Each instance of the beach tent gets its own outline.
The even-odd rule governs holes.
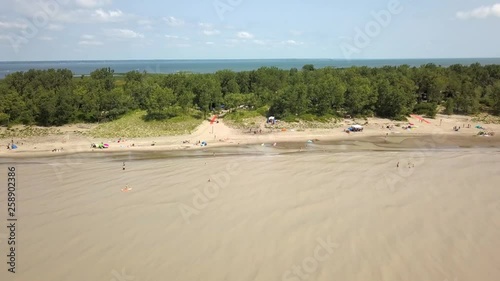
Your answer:
[[[12,144],[11,148],[13,149],[17,149],[18,148],[17,145],[13,144]]]
[[[364,128],[360,125],[352,125],[353,128],[356,129],[360,130]]]
[[[360,125],[352,125],[352,126],[348,128],[348,131],[354,132],[358,132],[363,131],[363,127]]]

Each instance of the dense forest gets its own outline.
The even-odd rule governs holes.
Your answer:
[[[271,67],[265,67],[252,71],[236,72],[224,70],[211,74],[176,73],[163,75],[132,72],[117,76],[112,69],[97,69],[88,76],[75,77],[71,71],[66,69],[33,70],[13,73],[0,80],[0,125],[23,124],[33,124],[45,126],[60,125],[77,122],[97,122],[115,119],[133,110],[147,110],[147,118],[159,120],[197,112],[199,117],[205,117],[213,110],[236,108],[242,105],[279,118],[299,118],[303,116],[377,116],[400,120],[412,112],[434,117],[438,107],[445,108],[445,114],[473,114],[483,111],[500,114],[500,65],[486,65],[474,64],[469,66],[457,65],[443,67],[429,64],[418,67],[407,66],[374,68],[363,67],[315,69],[314,65],[306,65],[301,69],[284,70]]]

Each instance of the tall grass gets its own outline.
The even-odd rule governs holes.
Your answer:
[[[105,123],[99,125],[88,133],[90,136],[103,138],[107,137],[142,138],[178,135],[191,133],[196,127],[200,125],[202,121],[190,115],[177,116],[163,121],[158,121],[154,120],[150,121],[146,121],[146,117],[147,113],[144,111],[137,111],[128,114],[117,120]]]
[[[261,112],[254,110],[237,110],[232,112],[228,113],[224,116],[224,122],[229,126],[235,128],[239,128],[243,129],[252,128],[258,125],[265,120]]]
[[[16,128],[8,128],[0,130],[0,139],[13,138],[21,138],[40,137],[52,135],[60,135],[63,133],[59,129],[53,128],[42,128],[27,126],[28,127]]]

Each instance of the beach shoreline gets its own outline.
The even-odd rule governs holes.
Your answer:
[[[231,128],[224,124],[223,119],[219,122],[214,124],[204,121],[195,131],[190,134],[152,138],[117,139],[103,138],[91,138],[75,132],[75,128],[69,126],[63,127],[62,133],[55,135],[17,139],[9,138],[0,139],[0,158],[37,157],[44,157],[56,155],[69,155],[81,153],[94,153],[100,155],[111,155],[117,153],[155,153],[173,151],[211,150],[212,148],[237,147],[257,145],[281,147],[296,143],[295,148],[304,148],[309,143],[319,144],[357,141],[374,144],[391,148],[419,148],[419,143],[423,142],[439,147],[500,147],[500,138],[493,136],[478,136],[479,129],[475,128],[468,117],[462,116],[439,116],[428,123],[420,122],[418,117],[412,117],[407,124],[413,124],[412,129],[403,129],[405,122],[396,122],[391,120],[376,118],[369,118],[364,126],[364,132],[353,132],[348,134],[344,130],[355,122],[347,119],[340,123],[338,129],[306,129],[302,130],[286,129],[281,130],[271,129],[263,124],[258,125],[256,129],[249,131]],[[485,129],[489,131],[500,131],[500,124],[487,124]],[[108,144],[109,148],[102,149],[92,148],[91,144],[102,144]],[[8,150],[6,145],[13,141],[19,147],[14,150]],[[466,126],[458,131],[454,131],[453,126]],[[207,142],[208,146],[200,146],[200,142]]]
[[[18,150],[0,150],[0,167],[15,167],[19,193],[18,209],[22,227],[19,238],[23,246],[18,249],[20,270],[13,280],[33,280],[41,276],[46,280],[109,280],[120,270],[141,280],[158,280],[158,276],[171,280],[287,280],[289,269],[307,260],[321,241],[335,245],[311,276],[311,280],[453,280],[452,275],[465,280],[496,280],[500,255],[494,246],[499,243],[500,192],[498,171],[500,140],[497,136],[487,137],[477,136],[478,128],[466,128],[455,132],[452,126],[459,126],[457,119],[443,121],[441,126],[413,121],[415,129],[404,130],[389,120],[369,119],[362,132],[345,133],[347,122],[335,130],[311,129],[252,133],[227,127],[222,121],[212,125],[205,121],[193,134],[145,139],[90,139],[70,133],[22,140]],[[109,142],[109,149],[90,149],[92,143]],[[0,203],[6,204],[7,191],[0,188]],[[497,124],[483,126],[490,131],[500,131]],[[195,145],[199,141],[208,141],[208,146]],[[0,179],[6,183],[7,172]],[[64,149],[57,152],[50,151],[58,147]],[[215,135],[224,141],[213,141]]]

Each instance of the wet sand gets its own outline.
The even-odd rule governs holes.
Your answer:
[[[0,158],[0,167],[4,172],[11,163],[16,165],[18,185],[17,274],[9,274],[5,262],[0,271],[0,280],[129,280],[370,280],[374,281],[401,280],[497,280],[500,276],[500,181],[498,149],[485,146],[478,148],[433,147],[429,149],[415,148],[415,140],[404,139],[391,145],[382,140],[369,142],[296,144],[215,148],[209,150],[145,153],[71,154],[48,157]],[[6,252],[6,227],[0,229],[0,247],[2,255]],[[6,213],[6,187],[0,190],[0,205]],[[6,173],[2,172],[0,181],[6,183]],[[133,189],[129,192],[120,191],[127,185]]]

